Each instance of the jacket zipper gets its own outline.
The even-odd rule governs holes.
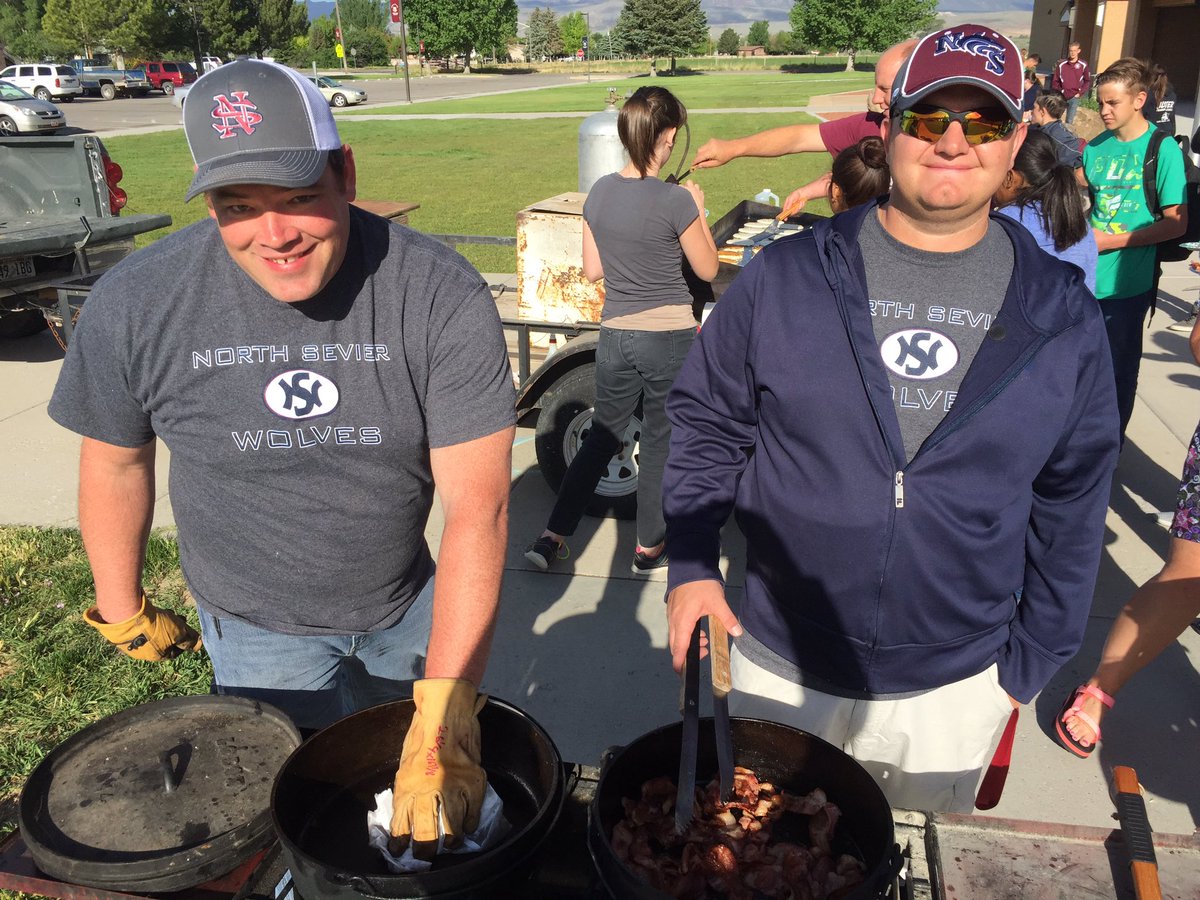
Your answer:
[[[904,487],[904,471],[900,470],[895,473],[894,484],[894,505],[896,509],[900,509],[904,507],[905,502]]]

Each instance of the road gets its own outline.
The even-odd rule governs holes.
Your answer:
[[[66,115],[68,126],[62,134],[92,133],[114,135],[153,131],[180,125],[181,112],[170,97],[152,91],[147,97],[123,98],[107,101],[96,98],[83,98],[59,105]],[[409,79],[414,103],[443,99],[544,88],[585,82],[585,75],[515,73],[511,74],[438,75]],[[363,78],[352,83],[367,91],[369,101],[356,109],[389,106],[406,101],[403,77]],[[594,75],[592,80],[598,84],[613,77]]]

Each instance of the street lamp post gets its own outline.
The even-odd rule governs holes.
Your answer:
[[[584,14],[586,23],[586,31],[583,44],[584,44],[585,62],[587,74],[587,81],[590,85],[590,38],[591,34],[590,23],[590,12],[585,10]]]
[[[340,7],[337,0],[334,0],[337,34],[337,44],[341,45],[343,49],[341,57],[342,68],[345,73],[347,69],[344,41],[344,34],[342,30],[342,25],[340,17]]]
[[[403,5],[403,0],[393,0],[397,6],[398,22],[400,31],[402,62],[403,60],[406,99],[406,103],[412,103],[409,75],[408,58],[406,36],[406,29],[404,20]]]

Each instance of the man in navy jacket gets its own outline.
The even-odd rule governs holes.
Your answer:
[[[1045,255],[1019,223],[989,215],[989,204],[1024,139],[1021,57],[1009,39],[981,26],[961,25],[924,37],[897,76],[885,132],[893,193],[766,248],[732,285],[707,321],[677,380],[667,408],[674,427],[663,489],[668,526],[670,647],[678,670],[695,625],[705,614],[719,617],[734,636],[732,712],[798,726],[847,750],[877,778],[893,806],[970,811],[979,775],[1011,710],[1030,700],[1077,650],[1091,603],[1118,440],[1115,395],[1102,318],[1078,271]],[[719,565],[721,528],[733,510],[748,541],[747,573],[739,620],[726,603]]]

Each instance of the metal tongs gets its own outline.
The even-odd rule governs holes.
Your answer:
[[[683,717],[680,762],[675,813],[676,832],[681,834],[686,831],[692,821],[694,810],[699,734],[699,702],[700,621],[697,621],[689,645],[684,666],[680,710]],[[732,799],[734,782],[733,746],[728,708],[728,696],[731,686],[728,635],[723,625],[715,616],[708,616],[708,634],[714,713],[714,729],[718,763],[721,800]]]

